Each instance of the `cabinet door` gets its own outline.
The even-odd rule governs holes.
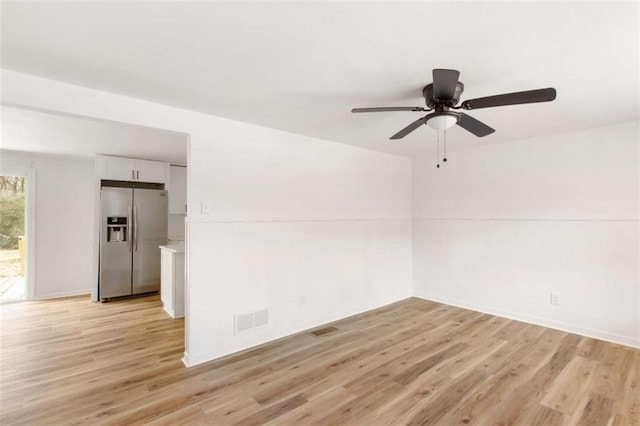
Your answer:
[[[104,179],[111,180],[130,181],[135,180],[135,160],[127,158],[106,156],[102,156],[97,159],[100,163],[101,178]]]
[[[143,160],[136,160],[136,181],[144,182],[161,183],[166,183],[166,163],[157,161]]]
[[[171,166],[170,169],[169,196],[169,214],[186,214],[186,167],[175,166]]]

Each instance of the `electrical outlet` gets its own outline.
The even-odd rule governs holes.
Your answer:
[[[550,304],[555,305],[560,305],[559,297],[557,293],[550,293]]]
[[[306,303],[306,299],[305,295],[300,295],[299,298],[299,304],[300,306],[304,306]]]

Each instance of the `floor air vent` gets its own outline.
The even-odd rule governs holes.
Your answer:
[[[235,333],[243,332],[254,328],[264,326],[268,324],[268,310],[267,309],[258,311],[245,314],[235,315]]]
[[[319,337],[338,330],[338,328],[331,326],[327,327],[320,329],[315,330],[308,333],[316,337]]]

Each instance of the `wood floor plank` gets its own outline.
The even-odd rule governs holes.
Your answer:
[[[401,371],[392,379],[396,382],[403,385],[408,385],[419,376],[440,363],[449,359],[449,358],[458,354],[469,347],[469,345],[464,343],[456,343],[419,362],[410,366],[403,371]]]
[[[615,412],[623,419],[637,425],[640,425],[640,353],[636,353],[632,360],[630,369],[624,381],[622,395],[622,399],[615,401],[614,406]]]
[[[527,420],[532,410],[536,410],[540,405],[540,401],[543,396],[543,391],[539,390],[536,386],[525,382],[524,384],[514,387],[497,402],[495,407],[483,413],[478,413],[479,421],[472,424],[489,424],[497,426],[516,425],[526,425],[530,424]]]
[[[348,425],[357,425],[362,424],[364,417],[384,401],[388,399],[395,394],[401,389],[402,386],[391,380],[387,380],[385,383],[366,392],[359,395],[355,398],[347,400],[328,411],[328,414],[316,422],[317,424],[330,425],[335,425],[339,424]]]
[[[205,415],[205,423],[232,424],[237,422],[244,418],[260,411],[263,407],[251,398],[239,394],[236,398],[223,397],[218,399],[209,409],[210,402],[206,402],[201,405]]]
[[[532,415],[529,419],[529,424],[535,425],[556,426],[560,426],[565,424],[568,420],[567,416],[560,412],[547,407],[543,405],[538,405],[533,411]]]
[[[242,426],[248,426],[261,425],[271,420],[275,419],[308,402],[302,395],[295,395],[295,396],[262,409],[250,415],[239,420],[235,425]]]
[[[336,329],[318,336],[303,332],[188,369],[180,362],[184,349],[184,320],[173,320],[163,312],[158,296],[102,304],[90,302],[87,296],[0,306],[0,425],[146,424],[161,425],[177,424],[370,425],[442,424],[497,425],[548,425],[565,424],[640,425],[640,350],[425,300],[411,298],[325,325]]]
[[[407,424],[426,402],[435,398],[449,385],[451,378],[434,370],[422,375],[391,398],[386,401],[384,401],[367,415],[368,424],[383,425],[388,425]]]
[[[452,410],[444,416],[441,420],[443,424],[471,424],[476,423],[488,412],[501,402],[503,397],[508,394],[510,390],[515,388],[523,382],[523,378],[527,373],[527,367],[523,364],[519,364],[491,377],[472,392],[465,394],[457,408]]]
[[[541,403],[545,406],[554,410],[570,416],[574,413],[580,401],[593,378],[593,375],[599,365],[599,361],[592,360],[578,356],[575,356],[567,365],[558,376],[547,392]]]
[[[269,425],[290,425],[309,424],[318,422],[336,407],[342,404],[348,404],[356,398],[356,395],[347,391],[344,387],[338,386],[330,389],[321,395],[317,395],[314,399],[310,399],[308,404],[305,404],[267,423]]]
[[[479,370],[474,370],[455,380],[431,400],[421,406],[419,411],[410,419],[407,425],[416,425],[435,424],[451,410],[457,406],[460,402],[459,396],[467,393],[472,390],[487,378],[484,372]]]
[[[624,398],[624,387],[626,379],[629,375],[633,364],[634,355],[632,351],[612,347],[608,347],[603,351],[603,355],[595,371],[590,391],[606,397],[613,400],[618,400]]]
[[[617,413],[615,413],[610,419],[608,423],[607,422],[607,426],[637,426],[638,424],[637,422],[633,422],[628,419],[625,417]]]
[[[611,399],[601,395],[592,393],[585,398],[586,402],[579,413],[580,415],[576,423],[574,424],[589,426],[605,425],[610,421],[612,416],[613,401]]]

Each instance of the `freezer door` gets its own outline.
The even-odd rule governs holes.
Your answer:
[[[134,193],[134,223],[133,254],[133,294],[137,294],[160,291],[161,264],[161,255],[159,246],[167,243],[168,199],[166,191],[135,188]]]
[[[103,187],[101,193],[100,255],[99,297],[102,299],[130,295],[131,291],[132,261],[131,228],[131,214],[133,195],[132,189]],[[125,227],[109,229],[109,218],[123,218],[127,218]]]

